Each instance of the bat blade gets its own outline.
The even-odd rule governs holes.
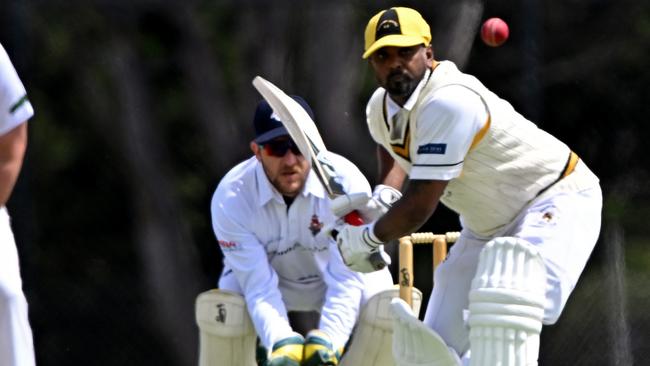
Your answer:
[[[301,105],[275,85],[259,76],[253,79],[253,84],[257,89],[265,98],[269,97],[282,103],[282,106],[278,104],[280,110],[286,109],[291,114],[291,118],[287,119],[289,123],[295,124],[304,134],[316,152],[316,153],[327,150],[323,140],[314,122],[309,114],[304,109]],[[272,103],[267,99],[270,105]]]
[[[323,154],[327,150],[314,122],[309,115],[301,105],[273,84],[257,75],[253,80],[253,85],[269,104],[277,115],[278,114],[283,124],[303,155],[307,158],[316,174],[331,198],[344,193],[342,187],[338,183],[336,178],[335,171],[332,166],[324,161]]]
[[[257,75],[252,82],[254,86],[279,116],[283,124],[303,155],[310,163],[317,176],[330,198],[345,194],[334,166],[328,161],[325,153],[327,149],[314,122],[301,105],[275,85]],[[379,251],[370,255],[369,259],[376,271],[383,268],[388,264]],[[344,219],[346,223],[356,226],[363,225],[363,220],[357,210],[347,213]]]
[[[319,178],[330,194],[335,196],[345,194],[343,188],[339,182],[339,177],[334,167],[329,161],[326,153],[327,149],[315,123],[307,112],[294,99],[287,95],[279,88],[261,77],[257,76],[253,81],[253,84],[280,116],[283,123],[294,139],[294,131],[297,138],[301,140],[306,139],[312,164]],[[277,112],[274,105],[279,107]]]
[[[257,75],[253,80],[253,85],[269,104],[277,115],[279,115],[282,122],[291,136],[298,146],[302,154],[309,159],[315,158],[318,153],[326,150],[325,144],[319,134],[314,123],[309,115],[299,103],[285,93],[279,88],[270,82]],[[311,138],[302,128],[298,121],[308,121],[301,124],[310,126]],[[316,133],[312,133],[315,129]]]

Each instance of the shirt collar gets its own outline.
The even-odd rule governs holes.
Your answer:
[[[258,161],[256,168],[256,173],[258,200],[259,205],[262,206],[266,205],[269,201],[274,200],[280,203],[284,202],[282,196],[273,186],[269,180],[264,170],[262,163]],[[318,198],[326,198],[326,191],[311,168],[305,185],[300,195],[306,197],[310,195],[310,194]]]
[[[309,174],[304,188],[302,194],[304,196],[312,195],[318,198],[326,198],[326,191],[313,169],[311,169]]]
[[[401,106],[394,101],[389,97],[385,98],[386,100],[386,108],[388,120],[389,120],[402,109],[409,111],[414,107],[416,102],[418,99],[421,92],[429,78],[430,72],[431,74],[431,69],[427,68],[423,77],[409,98],[403,106]]]
[[[274,199],[279,202],[282,202],[282,198],[280,194],[274,189],[265,172],[262,164],[259,160],[256,165],[255,171],[257,184],[258,201],[261,207],[262,206],[266,205],[270,200]]]

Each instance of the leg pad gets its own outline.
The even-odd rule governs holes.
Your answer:
[[[546,275],[545,266],[541,256],[535,247],[522,239],[511,237],[501,237],[488,242],[480,254],[478,266],[469,296],[469,315],[471,360],[469,365],[476,366],[500,365],[509,366],[520,366],[537,365],[540,335],[544,310]]]
[[[199,366],[256,366],[255,354],[257,336],[247,311],[246,304],[242,296],[232,292],[214,289],[199,294],[196,301],[196,321],[200,331],[199,358]]]

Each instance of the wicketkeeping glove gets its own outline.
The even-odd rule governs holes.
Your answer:
[[[343,349],[335,350],[329,336],[325,333],[319,330],[312,330],[307,335],[305,341],[303,366],[334,366],[338,365]]]
[[[383,250],[383,243],[373,234],[374,222],[373,223],[359,226],[345,225],[341,227],[336,236],[337,244],[342,257],[346,265],[354,271],[366,273],[375,271],[382,268],[391,263],[390,256]]]
[[[300,366],[303,360],[304,344],[304,338],[299,333],[294,333],[294,335],[278,341],[273,345],[271,354],[266,360],[260,360],[259,364],[262,366]]]

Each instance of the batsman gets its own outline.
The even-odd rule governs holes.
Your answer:
[[[541,325],[557,322],[598,239],[601,221],[602,195],[598,179],[581,159],[566,144],[539,128],[472,76],[461,72],[453,62],[436,60],[431,45],[430,27],[417,10],[396,7],[380,11],[370,19],[365,30],[365,48],[362,57],[367,59],[379,86],[370,98],[366,110],[369,132],[378,146],[380,182],[403,190],[403,196],[379,219],[361,226],[346,225],[338,234],[338,245],[346,263],[353,266],[375,247],[417,231],[433,213],[440,202],[459,214],[462,229],[460,237],[435,273],[435,284],[422,323],[402,300],[394,299],[392,304],[395,320],[393,352],[398,365],[537,365]]]

